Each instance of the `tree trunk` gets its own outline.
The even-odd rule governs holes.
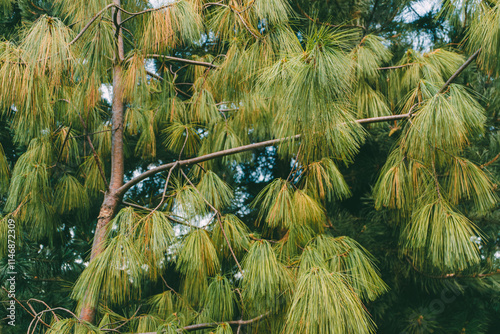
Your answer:
[[[90,260],[91,262],[100,254],[104,251],[104,244],[106,233],[106,227],[115,215],[121,200],[122,194],[118,193],[118,189],[123,185],[124,169],[123,140],[123,120],[125,108],[125,103],[123,93],[122,70],[122,62],[124,58],[124,51],[123,38],[120,27],[121,17],[120,9],[114,8],[114,23],[116,28],[117,44],[117,48],[115,56],[115,63],[113,69],[113,89],[112,112],[112,139],[111,162],[111,178],[99,213],[92,247]],[[96,307],[85,297],[80,314],[80,319],[92,323],[95,319]],[[120,0],[112,0],[116,6],[120,6]]]

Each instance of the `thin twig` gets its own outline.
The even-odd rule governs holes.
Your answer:
[[[197,324],[183,327],[183,328],[176,331],[180,332],[185,331],[190,331],[197,330],[205,328],[215,327],[222,324],[225,322],[216,322],[218,323],[209,323]],[[260,320],[270,314],[270,312],[266,313],[252,319],[246,320],[228,321],[224,323],[231,325],[235,326],[238,325],[247,325]]]
[[[104,327],[119,323],[120,322],[117,322],[106,324],[100,328],[100,330],[105,331],[115,331],[119,332],[117,330],[122,327],[133,319],[134,319],[137,314],[139,311],[142,305],[139,305],[139,306],[132,316],[129,318],[125,320],[123,320],[123,323],[116,327],[112,329],[105,329]]]
[[[500,151],[493,159],[481,165],[480,168],[483,169],[487,167],[497,161],[500,157]]]
[[[98,131],[94,132],[81,135],[80,135],[69,137],[69,139],[73,139],[87,136],[88,135],[92,135],[106,132],[110,132],[111,130],[112,129],[108,129],[106,130]]]
[[[413,262],[413,258],[412,260],[408,255],[406,259],[411,266],[413,270],[422,275],[429,278],[436,279],[440,279],[461,278],[477,278],[481,279],[492,276],[496,275],[500,275],[500,269],[497,269],[496,271],[488,273],[473,274],[469,275],[464,275],[457,273],[450,273],[443,275],[438,276],[436,275],[431,275],[424,272],[418,269]]]
[[[221,322],[205,323],[186,326],[177,330],[177,332],[181,333],[184,331],[191,331],[203,329],[216,327],[222,324],[226,323],[232,326],[248,325],[255,322],[259,321],[270,314],[272,312],[267,312],[265,313],[260,315],[252,319],[246,320],[241,320]],[[152,334],[163,333],[161,332],[146,332],[142,333],[137,333],[140,334]]]
[[[64,150],[64,148],[69,138],[69,137],[72,127],[71,123],[68,130],[68,131],[65,137],[56,161],[59,162],[61,157]]]
[[[29,303],[30,301],[34,301],[42,304],[48,309],[50,309],[50,306],[43,301],[37,299],[31,298],[27,301],[27,304],[31,306]],[[55,313],[55,312],[52,311],[52,313],[56,321],[59,321],[59,319]],[[32,309],[33,311],[33,308]]]
[[[164,78],[150,71],[146,70],[145,72],[152,77],[156,78],[158,80],[163,81],[164,79]]]
[[[149,215],[150,215],[160,208],[161,206],[164,202],[166,197],[166,193],[171,175],[173,170],[178,166],[178,164],[174,164],[169,170],[165,183],[161,200],[159,204],[153,209]]]
[[[34,313],[32,313],[27,309],[26,308],[18,299],[13,296],[12,298],[29,314],[34,318],[36,317],[35,311]],[[51,326],[47,324],[42,320],[41,319],[42,324],[49,328],[51,328]],[[6,288],[2,286],[2,289],[6,291],[8,295],[10,293]],[[32,311],[34,311],[33,309]]]
[[[237,15],[240,19],[247,31],[248,30],[251,34],[251,35],[257,39],[258,40],[262,39],[261,38],[255,34],[247,24],[247,23],[240,13],[233,8],[231,6],[232,11],[237,14]]]
[[[54,308],[43,310],[35,315],[35,318],[31,321],[27,331],[28,333],[29,334],[30,332],[30,330],[33,324],[33,320],[34,322],[36,318],[35,327],[34,325],[33,330],[31,333],[34,334],[37,327],[39,321],[42,322],[41,317],[44,313],[56,311],[54,310],[61,310],[65,311],[69,313],[76,319],[80,322],[80,320],[74,313],[67,309],[60,307],[56,307]]]

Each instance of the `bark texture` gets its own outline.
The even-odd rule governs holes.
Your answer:
[[[119,0],[113,0],[113,4],[117,7],[114,10],[114,23],[116,28],[117,48],[115,55],[115,63],[113,69],[113,88],[112,111],[112,138],[111,161],[111,175],[108,189],[106,191],[97,222],[91,253],[90,261],[92,262],[96,257],[104,251],[104,243],[106,235],[106,227],[115,215],[121,201],[121,194],[118,193],[119,188],[123,185],[124,169],[123,138],[123,122],[125,107],[125,103],[123,91],[122,72],[123,72],[122,63],[124,56],[124,49],[123,38],[120,27],[121,19],[121,11],[117,8],[121,5]],[[95,321],[96,310],[95,306],[85,297],[80,314],[80,319],[91,323]]]

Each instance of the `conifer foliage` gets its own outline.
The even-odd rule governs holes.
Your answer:
[[[345,18],[331,13],[325,18],[320,5],[284,0],[190,0],[156,1],[107,0],[32,2],[0,1],[6,14],[33,7],[32,16],[17,27],[15,32],[0,42],[0,113],[10,145],[0,144],[0,255],[7,255],[7,221],[15,219],[18,255],[33,254],[65,249],[67,278],[61,297],[43,311],[31,308],[31,333],[174,333],[194,331],[210,333],[375,333],[377,314],[370,314],[368,306],[390,290],[377,266],[378,259],[353,235],[344,235],[341,220],[333,214],[353,193],[354,179],[346,178],[364,145],[382,131],[394,141],[391,150],[374,177],[371,207],[390,219],[398,257],[414,270],[436,276],[466,272],[477,274],[483,270],[481,253],[487,245],[485,235],[470,213],[486,215],[498,207],[497,184],[487,167],[496,162],[471,156],[473,144],[488,137],[493,128],[481,96],[457,77],[477,58],[481,74],[495,80],[498,70],[499,5],[495,2],[474,2],[466,43],[459,49],[444,47],[421,53],[411,49],[393,56],[376,3],[345,4],[338,13],[349,13]],[[241,166],[263,160],[271,164],[286,161],[277,176],[257,168],[247,175]],[[254,195],[238,186],[238,179],[259,176],[265,181]],[[460,3],[446,2],[442,16],[451,19]],[[383,13],[392,19],[401,12]],[[266,146],[267,156],[257,153]]]

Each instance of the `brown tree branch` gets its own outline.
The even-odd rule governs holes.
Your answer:
[[[481,48],[471,55],[463,65],[451,76],[441,88],[438,93],[444,93],[453,80],[460,75],[481,52]]]
[[[56,310],[61,310],[65,311],[70,314],[76,319],[79,320],[77,316],[74,313],[67,309],[62,307],[56,307],[54,308],[50,308],[42,311],[36,314],[34,319],[30,322],[27,333],[30,334],[30,330],[32,326],[34,321],[36,320],[32,332],[31,330],[31,334],[34,334],[39,322],[43,322],[41,319],[41,317],[44,313],[51,312],[53,313]]]
[[[102,133],[111,131],[111,129],[107,129],[107,130],[98,131],[94,132],[81,135],[77,135],[75,136],[69,137],[69,139],[73,139],[83,137],[88,135],[92,135]]]
[[[212,153],[197,157],[176,162],[169,163],[155,167],[139,175],[126,183],[118,189],[118,194],[121,196],[130,188],[141,181],[149,177],[172,167],[177,162],[179,167],[190,165],[226,156],[274,145],[278,144],[285,141],[298,139],[301,135],[299,134],[294,136],[269,140],[237,147]],[[410,117],[410,114],[402,114],[400,115],[395,115],[376,117],[356,120],[355,122],[361,124],[375,123],[382,122],[405,119]]]
[[[481,165],[480,168],[483,169],[487,167],[497,161],[500,157],[500,151],[493,159]]]
[[[165,79],[159,75],[158,75],[155,73],[148,70],[145,70],[146,74],[158,80],[162,81]]]

